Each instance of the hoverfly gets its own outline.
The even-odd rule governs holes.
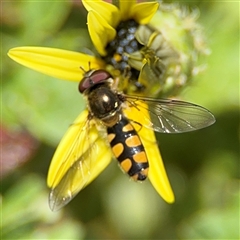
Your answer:
[[[148,128],[161,133],[179,133],[197,130],[209,126],[215,122],[214,116],[206,109],[197,105],[183,101],[156,99],[127,95],[117,91],[116,88],[117,79],[114,79],[106,70],[88,70],[79,85],[79,92],[84,95],[87,101],[87,109],[80,114],[75,123],[71,125],[67,133],[60,143],[54,155],[49,171],[48,180],[48,184],[51,188],[49,199],[50,209],[56,210],[64,206],[87,184],[93,180],[99,172],[105,168],[110,163],[113,154],[118,161],[122,169],[133,179],[137,181],[142,181],[147,178],[149,166],[148,161],[143,144],[139,136],[137,126],[140,128]],[[113,151],[108,151],[110,146]],[[131,114],[132,118],[128,118]]]

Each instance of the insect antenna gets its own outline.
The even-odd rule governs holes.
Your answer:
[[[86,70],[81,66],[79,67],[85,74],[91,70],[91,62],[89,60],[88,65],[88,70]]]

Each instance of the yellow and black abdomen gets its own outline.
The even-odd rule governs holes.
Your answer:
[[[115,157],[116,157],[120,164],[122,168],[129,176],[135,180],[142,181],[146,179],[147,177],[149,165],[148,162],[144,147],[136,131],[131,124],[128,119],[127,119],[122,116],[122,119],[118,123],[111,127],[107,128],[108,135],[108,139]]]

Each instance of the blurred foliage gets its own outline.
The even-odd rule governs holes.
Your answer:
[[[61,212],[53,214],[49,209],[45,200],[48,197],[43,179],[34,174],[28,174],[28,176],[24,177],[16,184],[8,190],[4,196],[4,202],[2,210],[3,221],[2,222],[2,239],[56,239],[60,236],[63,239],[74,239],[83,236],[83,228],[79,222],[67,218],[62,221]],[[61,229],[61,236],[59,233],[59,229]]]
[[[199,104],[209,109],[215,114],[217,121],[214,126],[200,131],[177,135],[157,134],[159,143],[169,177],[176,196],[176,203],[168,206],[156,193],[149,182],[138,184],[131,182],[123,175],[114,162],[89,186],[85,189],[67,206],[59,212],[51,213],[47,205],[47,188],[45,182],[48,166],[54,150],[62,135],[84,107],[84,102],[77,90],[77,84],[48,77],[25,68],[11,61],[6,54],[10,48],[29,45],[55,47],[70,50],[89,52],[93,49],[86,28],[86,12],[79,1],[36,1],[21,1],[17,2],[3,2],[1,15],[2,29],[2,46],[1,50],[2,70],[1,78],[2,114],[2,127],[13,135],[17,132],[27,132],[41,144],[28,162],[20,167],[17,163],[12,164],[12,170],[1,179],[1,212],[2,216],[1,229],[2,239],[239,239],[239,66],[239,26],[236,21],[239,17],[239,3],[233,2],[198,1],[183,3],[199,8],[201,13],[199,21],[205,27],[212,53],[207,59],[207,70],[196,78],[191,85],[182,94],[182,99]],[[19,156],[15,155],[18,161],[25,162]],[[3,162],[9,159],[1,156]]]

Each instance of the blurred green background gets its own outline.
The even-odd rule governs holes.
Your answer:
[[[8,49],[19,46],[45,46],[77,51],[92,49],[86,26],[86,12],[79,1],[32,1],[6,2],[2,3],[1,20],[2,24],[1,73],[1,94],[2,98],[1,133],[1,228],[2,239],[239,239],[239,2],[190,1],[183,4],[199,8],[201,13],[199,21],[204,27],[212,53],[206,60],[208,66],[206,71],[195,78],[193,84],[182,92],[181,98],[187,101],[196,103],[205,107],[213,112],[217,120],[213,126],[199,131],[177,135],[157,134],[162,155],[177,201],[170,206],[160,198],[148,181],[142,184],[135,184],[122,174],[115,161],[91,184],[85,189],[69,204],[59,212],[50,212],[48,205],[48,189],[46,185],[47,173],[51,158],[58,143],[68,127],[83,109],[81,98],[77,90],[77,83],[55,79],[22,67],[7,57]]]

